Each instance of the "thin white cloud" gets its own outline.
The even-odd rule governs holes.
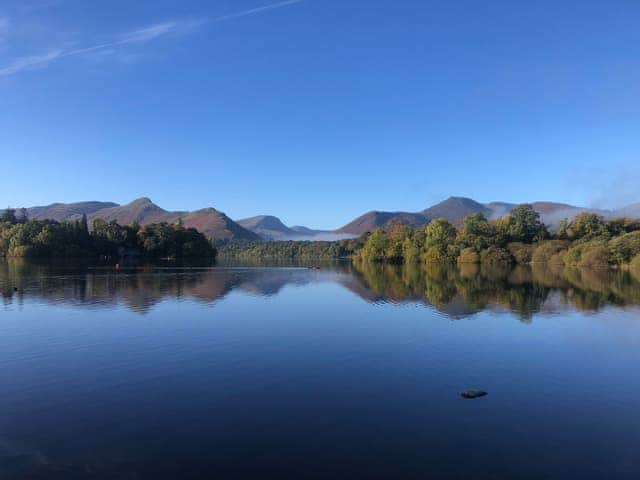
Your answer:
[[[204,22],[204,20],[198,19],[184,19],[179,21],[170,21],[149,26],[131,31],[122,36],[120,40],[114,43],[120,44],[133,43],[140,43],[150,41],[162,36],[169,34],[186,34],[191,33],[198,29]]]
[[[15,74],[23,70],[38,67],[61,58],[65,53],[61,50],[55,50],[44,54],[22,57],[15,60],[6,66],[0,69],[0,76],[7,76]]]
[[[122,41],[127,42],[144,42],[152,40],[167,34],[174,30],[178,24],[174,21],[167,22],[158,24],[135,30],[124,36]]]
[[[280,2],[239,12],[217,17],[212,20],[214,22],[220,22],[247,16],[253,15],[264,12],[270,10],[281,8],[303,2],[305,0],[287,0]]]
[[[68,57],[104,51],[119,46],[130,44],[147,42],[171,34],[187,33],[194,30],[202,22],[194,19],[188,19],[186,20],[178,20],[152,25],[136,30],[127,33],[116,40],[86,47],[66,50],[57,50],[44,54],[22,57],[15,60],[8,65],[0,69],[0,76],[8,76],[18,73],[23,70],[29,69],[45,65],[57,60]]]
[[[173,20],[148,26],[128,32],[112,41],[80,48],[63,50],[54,50],[43,54],[21,57],[14,60],[4,67],[0,67],[0,77],[13,75],[25,70],[44,66],[63,58],[98,52],[102,53],[111,50],[115,47],[152,41],[165,36],[191,33],[199,28],[206,21],[202,19],[184,19],[180,20]],[[303,2],[305,0],[287,0],[214,18],[210,20],[216,23],[261,13],[266,11],[285,7]],[[0,16],[0,40],[2,39],[3,25],[6,30],[9,25],[8,20]]]

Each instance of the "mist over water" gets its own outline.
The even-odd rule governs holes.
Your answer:
[[[329,232],[323,232],[321,233],[317,233],[313,235],[285,235],[274,240],[279,241],[335,241],[348,239],[355,238],[357,235],[349,234],[341,234]]]

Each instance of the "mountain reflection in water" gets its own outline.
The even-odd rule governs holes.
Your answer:
[[[286,286],[300,286],[316,282],[332,282],[342,286],[367,302],[399,304],[408,303],[430,306],[452,319],[464,318],[484,310],[506,310],[516,313],[524,322],[540,311],[551,313],[569,308],[586,311],[596,311],[610,305],[621,307],[640,305],[640,273],[634,271],[586,269],[540,266],[507,268],[485,267],[474,265],[451,266],[431,265],[330,264],[317,268],[289,266],[282,267],[232,266],[208,267],[140,267],[116,272],[110,267],[44,265],[21,260],[0,261],[0,292],[4,306],[33,300],[53,304],[64,304],[85,308],[112,308],[119,304],[143,315],[164,299],[189,300],[213,304],[235,291],[246,294],[266,297],[276,295]]]

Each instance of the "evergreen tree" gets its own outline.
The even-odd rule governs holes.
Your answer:
[[[18,223],[17,222],[16,213],[15,209],[10,208],[12,207],[7,207],[7,209],[0,216],[0,222],[6,222],[12,224]]]
[[[28,216],[27,211],[25,208],[21,208],[20,211],[20,213],[17,219],[17,222],[20,223],[26,223],[28,220]]]
[[[88,223],[86,214],[83,213],[82,217],[80,221],[80,229],[83,234],[86,233],[87,237],[89,233],[88,227]]]

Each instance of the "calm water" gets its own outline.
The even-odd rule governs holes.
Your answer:
[[[226,267],[199,269],[148,268],[121,272],[84,266],[69,268],[0,262],[0,479],[349,478],[640,479],[640,281],[628,272],[531,269],[504,270],[327,266],[317,269],[298,268]],[[484,388],[490,395],[476,400],[463,400],[458,393],[465,388]]]

